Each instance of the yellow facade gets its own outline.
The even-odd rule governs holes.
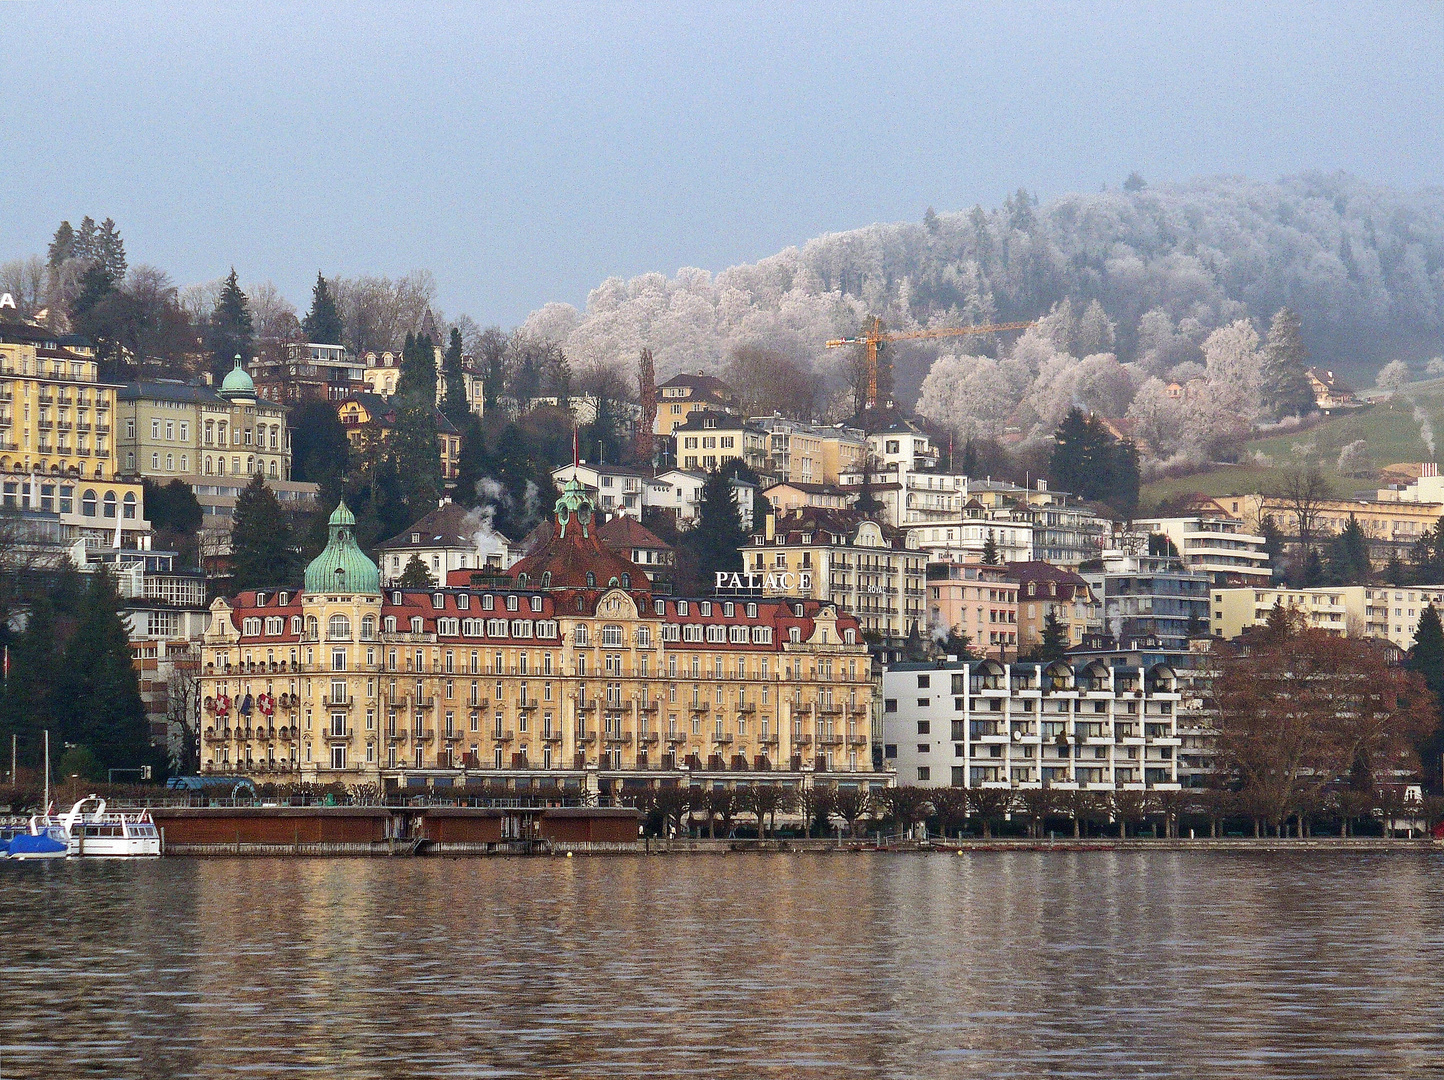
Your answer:
[[[90,348],[41,339],[32,343],[0,342],[0,471],[76,476],[94,480],[113,479],[116,473],[115,444],[112,433],[117,385],[99,382],[98,365]]]

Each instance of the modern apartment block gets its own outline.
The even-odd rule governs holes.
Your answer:
[[[1103,603],[1103,630],[1114,638],[1156,638],[1165,649],[1186,651],[1190,637],[1207,635],[1210,622],[1209,578],[1204,572],[1187,569],[1180,558],[1169,556],[1145,556],[1113,550],[1104,552],[1101,559],[1082,568],[1080,573]]]
[[[1245,532],[1240,518],[1199,515],[1181,517],[1135,519],[1130,525],[1138,533],[1162,535],[1171,541],[1186,568],[1205,573],[1213,586],[1267,586],[1272,576],[1263,536]]]
[[[1145,667],[1112,666],[1097,660],[1082,663],[1022,664],[986,660],[978,662],[943,661],[929,664],[893,664],[884,671],[882,729],[884,764],[896,768],[899,783],[928,787],[980,787],[1112,790],[1173,790],[1179,788],[1177,710],[1181,697],[1174,669],[1163,663]]]

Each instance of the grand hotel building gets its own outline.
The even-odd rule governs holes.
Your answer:
[[[376,566],[354,544],[352,516],[343,504],[332,514],[328,548],[307,568],[303,590],[263,590],[213,602],[211,626],[203,641],[201,752],[203,770],[281,781],[376,783],[386,787],[507,782],[519,788],[584,787],[605,793],[685,779],[699,773],[710,782],[802,782],[824,773],[842,783],[887,783],[890,774],[874,771],[872,667],[856,619],[833,604],[805,598],[684,598],[653,596],[644,570],[599,543],[592,502],[574,480],[557,502],[554,537],[499,580],[457,570],[446,587],[423,590],[381,589]]]

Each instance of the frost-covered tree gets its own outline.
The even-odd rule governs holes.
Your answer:
[[[1259,336],[1250,322],[1240,319],[1211,333],[1203,344],[1204,363],[1211,401],[1219,408],[1231,410],[1247,422],[1254,422],[1262,412],[1263,357],[1259,348]]]
[[[1027,382],[1027,370],[1012,361],[999,362],[986,357],[948,355],[934,363],[922,387],[916,408],[917,413],[951,432],[961,441],[979,437],[996,437],[1002,433],[1016,409]]]
[[[1289,307],[1283,307],[1272,318],[1263,353],[1262,389],[1267,407],[1277,416],[1304,415],[1314,410],[1315,401],[1307,375],[1308,351],[1303,341],[1300,319]]]
[[[1385,365],[1378,373],[1376,383],[1379,389],[1392,393],[1399,391],[1409,379],[1409,370],[1407,365],[1404,361],[1396,359]]]

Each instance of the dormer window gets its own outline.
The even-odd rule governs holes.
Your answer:
[[[411,535],[411,544],[420,544],[420,532],[413,532]]]
[[[631,585],[630,573],[623,573],[621,576],[621,587],[625,589],[630,589]]]
[[[518,610],[518,598],[515,594],[506,596],[506,609],[513,612]]]
[[[757,618],[757,606],[755,602],[750,602],[746,604],[745,610],[747,618]]]
[[[418,616],[413,616],[410,620],[410,626],[412,634],[419,634],[423,632],[423,619]]]
[[[676,602],[677,614],[680,616],[686,616],[689,612],[689,603],[685,600],[680,600]]]
[[[432,596],[433,609],[444,609],[445,605],[445,595],[441,593],[434,593]]]
[[[264,606],[266,602],[266,595],[263,591],[256,594],[256,605],[260,607]]]
[[[665,616],[665,606],[666,602],[663,600],[654,600],[654,613],[659,616]]]
[[[279,606],[287,606],[289,602],[289,594],[286,592],[280,592],[278,595],[277,602]]]
[[[482,609],[487,611],[494,610],[494,596],[491,594],[486,594],[482,596]]]
[[[460,610],[469,610],[469,606],[470,594],[462,593],[457,595],[457,605]]]
[[[539,596],[532,596],[530,599],[530,607],[532,612],[542,612],[542,598]]]
[[[1028,585],[1028,596],[1036,596],[1036,583],[1031,581]]]
[[[586,586],[593,589],[596,585],[596,576],[594,572],[588,571],[586,574]]]
[[[712,606],[711,602],[705,601],[699,602],[699,612],[702,617],[710,617],[712,613]]]
[[[735,604],[729,601],[724,603],[723,607],[725,616],[730,617],[734,616],[735,610]]]
[[[400,605],[402,602],[402,592],[398,591],[392,591],[392,597],[391,602],[395,605]]]

